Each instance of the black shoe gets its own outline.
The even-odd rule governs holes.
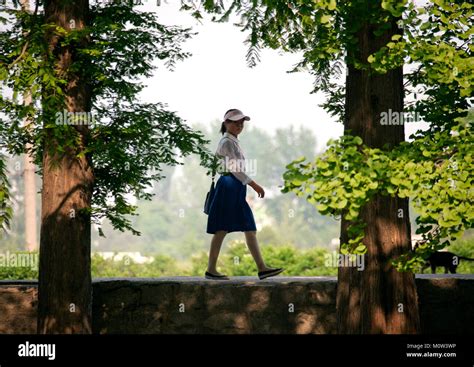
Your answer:
[[[285,270],[282,268],[275,268],[277,269],[273,269],[261,272],[258,272],[258,276],[260,280],[262,280],[269,277],[275,276],[279,274]]]
[[[213,274],[207,271],[205,273],[205,277],[206,279],[217,280],[230,280],[228,279],[230,278],[225,275],[221,275]]]

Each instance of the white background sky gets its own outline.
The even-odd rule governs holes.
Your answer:
[[[156,0],[143,0],[145,10],[156,11],[161,23],[191,27],[198,34],[184,44],[184,50],[191,52],[192,56],[184,61],[177,63],[173,72],[167,70],[161,64],[154,77],[144,82],[148,85],[142,96],[147,102],[166,102],[170,110],[175,111],[191,125],[196,122],[208,123],[214,120],[222,120],[224,113],[231,108],[239,108],[253,119],[245,124],[255,124],[265,128],[271,133],[278,127],[285,127],[291,124],[298,126],[303,125],[313,130],[318,139],[318,149],[323,148],[328,139],[338,137],[344,128],[317,105],[324,101],[323,94],[311,94],[314,78],[307,73],[287,73],[300,59],[300,54],[283,54],[273,50],[265,49],[261,51],[261,62],[254,68],[247,67],[246,56],[248,46],[243,43],[247,35],[231,23],[213,23],[207,19],[200,23],[187,13],[179,11],[179,1],[171,0],[156,7]]]
[[[144,10],[156,12],[161,23],[169,25],[178,25],[192,28],[198,34],[184,44],[183,50],[193,53],[191,57],[182,62],[177,63],[174,71],[169,71],[161,64],[152,78],[143,82],[148,86],[141,96],[145,101],[167,103],[170,110],[175,111],[192,126],[195,122],[208,123],[216,119],[221,121],[225,112],[231,108],[239,108],[253,119],[246,124],[254,124],[263,127],[272,133],[278,127],[286,127],[291,125],[308,127],[316,134],[318,144],[317,149],[322,150],[329,139],[341,136],[344,127],[317,105],[325,101],[323,93],[309,94],[313,88],[314,77],[305,72],[287,73],[301,58],[301,54],[290,54],[268,49],[261,50],[261,60],[255,68],[247,67],[246,56],[249,47],[244,44],[247,34],[234,25],[232,21],[227,23],[213,23],[208,16],[200,23],[187,12],[179,11],[180,0],[162,0],[160,6],[156,6],[156,0],[142,0]],[[407,137],[420,128],[427,128],[425,123],[412,123],[405,126]],[[423,5],[423,1],[417,1],[418,5]]]
[[[183,50],[192,53],[191,57],[176,64],[174,71],[170,71],[157,60],[158,68],[152,77],[142,81],[147,86],[141,96],[144,101],[166,103],[169,109],[176,112],[191,125],[198,122],[207,124],[215,120],[222,120],[225,111],[231,108],[239,108],[253,119],[246,125],[255,124],[272,132],[277,128],[292,125],[309,127],[317,137],[319,151],[325,147],[327,140],[341,136],[343,129],[342,124],[338,123],[319,106],[324,100],[323,94],[309,94],[313,88],[314,77],[307,73],[287,73],[301,58],[301,54],[282,53],[275,50],[265,49],[261,50],[261,60],[254,69],[247,66],[246,57],[248,46],[243,43],[247,35],[231,23],[213,23],[207,15],[201,24],[187,12],[179,11],[180,0],[161,0],[161,5],[157,6],[157,0],[141,0],[144,4],[140,9],[156,12],[161,23],[186,27],[192,27],[197,34],[183,45]],[[424,124],[406,124],[406,136],[408,136]],[[417,5],[423,5],[423,0],[418,0]]]

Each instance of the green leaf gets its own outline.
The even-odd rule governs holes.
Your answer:
[[[378,185],[378,182],[372,182],[368,184],[368,188],[372,190],[373,190],[377,189]]]
[[[321,212],[325,212],[328,208],[329,207],[325,204],[318,204],[316,207],[317,210]]]
[[[426,22],[422,24],[420,28],[421,30],[425,30],[429,28],[430,28],[431,24],[428,22]]]
[[[326,14],[322,16],[320,20],[321,23],[324,24],[329,22],[331,18],[331,15],[328,15]]]

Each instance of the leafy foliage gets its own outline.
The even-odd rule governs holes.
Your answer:
[[[105,259],[97,254],[92,255],[92,278],[129,277],[153,278],[158,277],[182,275],[202,277],[207,265],[208,257],[206,252],[202,252],[193,257],[190,264],[177,262],[174,258],[161,255],[155,256],[151,263],[139,264],[126,257],[119,261],[115,261],[111,259]],[[300,250],[291,245],[279,246],[270,244],[261,247],[263,256],[268,264],[275,267],[280,266],[285,268],[284,276],[337,276],[337,270],[328,259],[334,255],[327,249],[317,247],[307,250]],[[257,270],[254,262],[248,250],[242,241],[234,241],[220,257],[218,270],[232,276],[256,276]],[[37,269],[29,267],[12,267],[0,266],[0,279],[7,280],[37,279],[38,273]],[[474,258],[474,241],[472,237],[457,241],[450,250],[460,256]],[[461,261],[457,273],[474,273],[474,262]],[[420,266],[414,266],[414,271],[420,271]]]
[[[252,189],[247,192],[247,199],[253,210],[257,221],[263,226],[259,232],[259,240],[262,244],[271,243],[277,245],[292,243],[299,248],[318,246],[327,246],[333,238],[338,237],[338,223],[330,218],[323,217],[308,203],[281,194],[278,187],[283,184],[282,175],[285,169],[285,163],[289,157],[297,157],[304,154],[314,156],[316,142],[313,134],[308,129],[289,127],[277,130],[274,136],[264,129],[256,126],[247,126],[239,138],[247,158],[257,163],[254,179],[265,187],[267,194],[264,200],[258,199]],[[137,202],[139,216],[133,219],[133,226],[142,232],[142,237],[134,238],[130,234],[112,233],[107,239],[93,238],[101,251],[136,251],[167,254],[181,260],[188,259],[193,255],[208,248],[210,235],[205,233],[207,217],[202,212],[203,199],[210,185],[210,178],[206,176],[195,155],[183,159],[184,165],[179,175],[173,176],[172,171],[166,173],[167,178],[156,185],[153,191],[157,199],[150,202]],[[220,122],[216,121],[210,127],[195,125],[195,127],[206,134],[206,138],[211,140],[211,146],[216,147],[220,137]],[[226,237],[226,242],[242,237],[242,233],[233,233]]]
[[[470,238],[462,239],[457,241],[451,245],[449,250],[457,255],[466,257],[470,258],[474,258],[474,241]],[[474,262],[470,261],[464,261],[462,259],[457,269],[457,273],[467,273],[474,274]]]
[[[181,164],[178,158],[193,154],[199,155],[202,166],[210,167],[211,155],[205,147],[208,142],[200,132],[192,130],[174,113],[166,110],[162,103],[138,103],[137,99],[144,86],[137,80],[144,76],[150,76],[154,69],[153,60],[164,60],[168,68],[190,55],[181,49],[181,44],[193,34],[189,30],[160,24],[153,13],[139,12],[126,2],[105,5],[100,2],[91,6],[89,24],[83,29],[66,29],[54,24],[46,24],[43,14],[35,12],[31,14],[13,8],[7,12],[15,21],[12,26],[0,32],[0,82],[12,90],[12,97],[0,96],[0,107],[5,114],[0,120],[0,149],[6,149],[12,154],[30,153],[41,168],[45,139],[55,138],[54,148],[59,154],[73,150],[78,157],[87,156],[93,164],[95,181],[90,212],[93,222],[100,227],[106,217],[115,229],[126,230],[139,234],[132,226],[129,216],[136,214],[136,206],[132,205],[125,194],[131,193],[140,199],[150,200],[149,188],[152,182],[161,179],[162,166]],[[74,124],[57,123],[66,108],[64,90],[67,83],[67,75],[59,75],[54,56],[44,40],[50,34],[58,38],[61,47],[69,46],[75,53],[75,61],[68,71],[79,74],[88,84],[92,98],[89,114],[94,118],[84,142]],[[16,97],[26,93],[30,93],[34,103],[26,106]],[[26,116],[34,122],[34,127],[25,128],[21,123]],[[26,142],[32,145],[28,152],[25,147]]]
[[[146,264],[139,264],[134,262],[130,259],[125,257],[120,261],[115,261],[112,259],[106,259],[96,254],[92,258],[92,274],[93,278],[122,277],[155,277],[176,275],[178,272],[176,261],[172,258],[168,256],[159,255],[155,256],[153,262]]]
[[[11,252],[8,251],[1,254],[0,261],[0,280],[34,280],[38,279],[38,252],[13,251]],[[21,265],[28,265],[26,266],[19,266]]]
[[[329,143],[329,147],[324,154],[313,162],[306,162],[304,157],[294,161],[286,167],[284,192],[293,191],[315,205],[320,213],[344,218],[353,223],[349,229],[350,241],[342,246],[341,253],[364,253],[366,249],[362,242],[364,235],[364,223],[359,220],[360,209],[376,194],[411,198],[414,208],[418,215],[416,221],[419,226],[417,233],[423,234],[423,241],[416,251],[416,256],[408,253],[396,263],[400,270],[409,270],[418,265],[433,251],[439,250],[450,244],[450,241],[460,238],[465,230],[473,227],[474,217],[473,166],[473,147],[472,121],[461,120],[450,131],[437,132],[434,140],[431,136],[420,136],[410,143],[406,141],[391,151],[369,148],[363,145],[361,138],[345,135],[335,142]]]
[[[324,91],[329,98],[323,105],[331,115],[344,119],[344,88],[334,81],[342,75],[341,62],[372,74],[385,73],[404,64],[412,69],[406,76],[405,86],[410,97],[405,107],[406,112],[419,114],[431,127],[414,135],[412,142],[403,144],[392,151],[366,148],[360,137],[346,136],[330,144],[327,152],[313,162],[306,162],[304,157],[287,165],[284,193],[292,191],[312,202],[321,213],[345,218],[353,222],[349,230],[349,242],[342,245],[342,252],[363,253],[367,250],[362,243],[364,223],[359,219],[360,208],[376,194],[413,198],[415,208],[419,213],[417,220],[424,238],[415,255],[407,254],[396,262],[399,270],[410,270],[432,252],[448,245],[452,239],[459,237],[465,229],[472,228],[472,152],[472,133],[471,121],[463,120],[472,101],[474,72],[473,41],[474,6],[467,2],[450,2],[443,0],[433,0],[425,7],[419,7],[413,2],[398,0],[336,2],[331,0],[277,2],[264,0],[241,3],[235,0],[226,8],[222,2],[204,1],[205,11],[224,14],[218,20],[224,22],[233,11],[240,16],[242,29],[249,32],[248,42],[252,46],[278,48],[288,52],[303,51],[303,59],[292,71],[307,69],[315,75],[315,91]],[[365,60],[359,58],[357,33],[365,23],[376,37],[385,33],[391,25],[394,17],[400,30],[383,46]],[[456,169],[448,168],[456,163]]]
[[[10,205],[10,198],[9,183],[7,177],[6,166],[4,157],[0,153],[0,229],[4,230],[9,227],[10,221],[13,215],[13,211]]]
[[[179,264],[172,257],[160,255],[155,256],[152,263],[138,264],[129,258],[125,257],[119,262],[112,259],[105,259],[96,253],[92,257],[92,276],[96,278],[119,277],[154,277],[184,275],[197,276],[202,276],[207,266],[207,254],[203,252],[193,257],[190,267],[185,264]],[[326,257],[330,255],[329,251],[321,248],[315,248],[305,251],[298,250],[292,246],[270,246],[262,246],[262,252],[268,264],[285,267],[285,275],[304,276],[330,275],[335,276],[337,272],[336,268],[326,266]],[[255,264],[244,243],[236,240],[222,256],[220,261],[222,265],[221,270],[233,276],[256,276]],[[0,266],[0,279],[37,279],[38,269],[27,267],[8,267]]]
[[[307,250],[299,250],[292,246],[278,246],[266,245],[261,248],[263,258],[269,266],[285,268],[284,276],[335,276],[337,273],[337,268],[327,266],[326,259],[331,255],[329,251],[325,249],[317,247]],[[235,241],[229,247],[227,252],[220,257],[218,270],[230,276],[256,276],[257,272],[256,266],[245,244],[240,241]],[[191,274],[196,275],[202,275],[203,269],[205,270],[207,266],[207,254],[203,253],[193,258]]]
[[[257,163],[254,179],[265,187],[267,194],[264,200],[256,198],[255,192],[248,188],[247,199],[254,212],[259,229],[259,242],[264,245],[270,243],[277,246],[291,244],[298,248],[308,248],[316,246],[327,247],[339,232],[339,223],[329,217],[320,215],[314,207],[307,202],[279,192],[283,184],[282,175],[288,160],[304,155],[315,156],[317,143],[313,132],[307,128],[290,126],[276,130],[274,134],[260,126],[248,125],[239,137],[247,158]],[[210,235],[205,232],[207,217],[202,211],[202,200],[210,186],[210,180],[196,155],[191,155],[184,158],[178,175],[178,166],[164,166],[161,175],[166,177],[155,183],[149,193],[154,194],[152,201],[140,200],[136,202],[138,216],[131,217],[132,227],[142,234],[138,237],[129,232],[114,231],[109,222],[102,227],[108,238],[99,237],[93,225],[92,240],[95,251],[132,251],[150,254],[163,254],[171,256],[180,261],[185,261],[195,254],[208,249]],[[24,199],[22,195],[24,183],[22,173],[23,157],[18,156],[7,159],[12,201],[15,209],[9,232],[0,235],[0,252],[8,243],[10,251],[24,249]],[[206,139],[211,141],[210,146],[215,148],[221,136],[219,132],[221,122],[215,121],[209,125],[200,124],[192,125],[195,129],[204,133]],[[226,243],[241,238],[242,233],[234,233],[226,237]],[[40,195],[37,195],[37,208],[40,208]],[[38,179],[37,188],[42,184]]]

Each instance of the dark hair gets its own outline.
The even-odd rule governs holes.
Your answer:
[[[224,122],[222,122],[220,130],[220,133],[223,135],[226,131],[226,127]]]
[[[223,135],[226,131],[225,121],[223,122],[222,122],[220,130],[221,134]],[[235,109],[230,109],[223,115],[225,115],[230,112],[237,110]]]

